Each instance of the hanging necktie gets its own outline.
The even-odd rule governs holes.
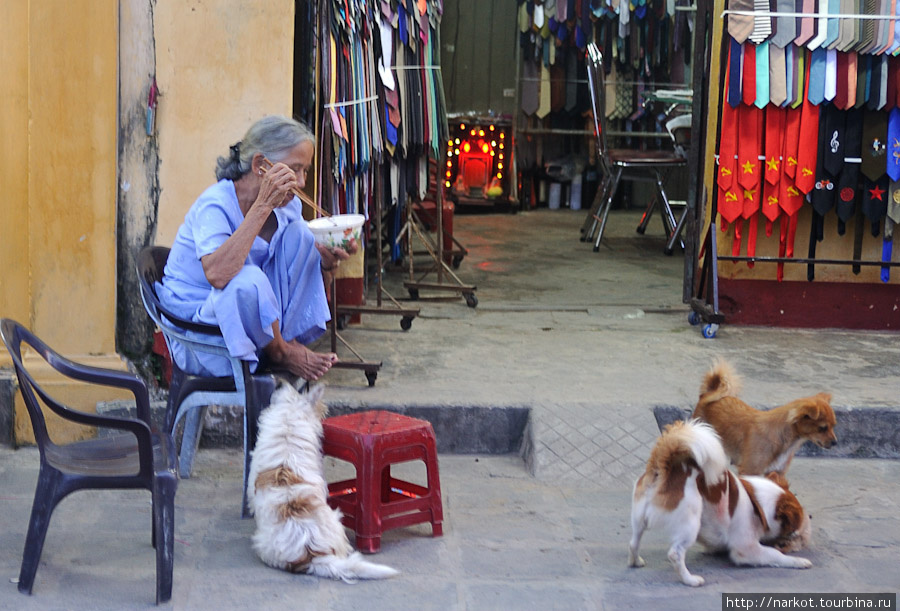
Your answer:
[[[809,55],[809,78],[807,98],[811,104],[818,105],[822,104],[825,98],[825,79],[826,75],[827,51],[824,49],[818,48]]]
[[[785,57],[785,49],[779,47],[773,44],[768,44],[769,50],[769,101],[776,106],[783,106],[787,98],[787,90],[786,83],[787,79]]]
[[[870,222],[873,235],[877,236],[880,228],[880,223],[886,211],[887,199],[885,195],[888,188],[887,167],[887,114],[880,111],[867,111],[864,118],[861,171],[866,179],[863,193],[862,208],[863,212]]]
[[[811,102],[808,93],[804,96],[801,113],[800,128],[800,134],[804,139],[803,146],[799,146],[797,172],[795,183],[798,189],[805,194],[811,191],[815,182],[815,172],[818,143],[807,139],[817,139],[819,122],[819,108]],[[810,87],[810,75],[807,75],[806,88]]]
[[[718,209],[724,223],[732,223],[740,216],[742,209],[741,201],[737,194],[740,189],[737,183],[735,172],[736,171],[738,110],[727,103],[722,105],[719,151],[719,167],[716,179],[718,187]],[[727,73],[732,70],[733,64],[729,63],[726,69]]]
[[[802,47],[816,35],[816,19],[812,17],[804,17],[799,18],[798,34],[794,41],[796,45]],[[800,12],[808,15],[816,12],[816,0],[800,0],[801,4]]]
[[[817,171],[815,187],[811,194],[811,204],[821,218],[834,206],[836,183],[844,164],[845,149],[843,143],[845,128],[844,122],[845,113],[831,104],[822,107],[820,111],[820,127],[819,140],[821,149],[818,154]]]
[[[892,258],[892,239],[895,226],[900,223],[900,182],[891,181],[890,186],[890,193],[887,204],[887,211],[885,220],[884,239],[883,243],[882,260],[886,262],[890,262]],[[881,278],[883,282],[888,282],[890,278],[890,266],[883,266],[881,269]]]
[[[742,98],[744,105],[754,105],[756,98],[756,45],[748,42],[743,45],[743,59]]]
[[[792,42],[797,36],[797,17],[789,17],[778,15],[774,24],[776,23],[775,32],[770,41],[773,45],[783,49],[787,45]],[[796,4],[795,0],[776,0],[776,11],[779,13],[792,13],[796,12]]]
[[[739,43],[744,43],[754,31],[755,24],[753,15],[739,15],[731,13],[727,18],[727,28],[729,35]],[[727,8],[731,11],[752,11],[754,8],[754,0],[729,0]]]
[[[824,101],[832,101],[836,95],[837,85],[837,52],[833,50],[826,50],[825,84],[824,87]]]
[[[742,57],[743,49],[742,45],[735,40],[731,39],[729,50],[726,79],[727,87],[727,101],[730,106],[735,108],[741,103],[742,95],[741,89],[742,75]]]
[[[769,106],[765,112],[765,179],[763,197],[761,207],[763,215],[767,218],[766,235],[771,235],[772,223],[781,215],[782,211],[779,203],[780,195],[780,182],[782,174],[782,160],[784,145],[784,136],[786,113],[789,111],[777,106]]]
[[[780,191],[779,204],[784,212],[780,224],[779,257],[793,257],[794,239],[798,222],[799,212],[804,202],[803,193],[795,186],[795,179],[797,172],[800,143],[800,128],[802,109],[786,108],[784,135],[784,147],[782,168],[783,172],[780,182]],[[777,268],[777,276],[779,280],[783,279],[783,263],[778,263]]]
[[[764,13],[770,12],[769,0],[753,0],[753,10],[756,14],[753,18],[753,28],[751,33],[748,38],[751,41],[758,44],[766,40],[772,33],[772,19],[770,15]]]
[[[760,205],[762,186],[760,181],[762,172],[759,158],[762,151],[762,111],[754,105],[742,105],[738,110],[739,125],[738,130],[738,181],[742,198],[742,208],[741,217],[750,220],[750,228],[748,234],[748,256],[753,256],[755,250],[756,224],[757,215]],[[739,223],[735,223],[735,240],[733,244],[733,251],[736,255],[739,251],[741,240]]]
[[[770,97],[769,90],[769,61],[768,42],[763,42],[757,46],[755,55],[756,63],[756,98],[754,103],[758,108],[763,109],[769,102]]]
[[[836,107],[845,111],[848,107],[848,74],[849,54],[838,52],[836,54],[836,67],[835,71],[836,77],[836,91],[833,102]]]
[[[845,121],[846,128],[844,140],[844,163],[837,189],[838,195],[835,202],[838,219],[838,235],[844,235],[846,222],[853,217],[859,197],[859,177],[861,160],[861,146],[863,111],[859,109],[852,109],[846,112]]]

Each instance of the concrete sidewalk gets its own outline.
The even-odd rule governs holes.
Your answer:
[[[426,525],[388,531],[380,553],[370,558],[402,570],[401,576],[384,582],[345,583],[289,574],[263,566],[249,546],[255,523],[239,518],[241,456],[237,450],[210,449],[199,452],[193,479],[181,480],[176,500],[176,545],[174,590],[171,608],[188,610],[311,609],[322,611],[444,611],[719,610],[722,592],[813,593],[896,592],[900,587],[897,553],[900,538],[900,461],[796,458],[790,473],[796,493],[813,516],[814,532],[812,547],[799,553],[815,564],[808,570],[736,568],[723,558],[707,555],[696,545],[688,555],[688,568],[707,579],[704,588],[682,586],[666,558],[668,543],[661,531],[648,531],[641,549],[648,566],[635,570],[626,567],[630,503],[629,481],[616,486],[554,483],[532,477],[516,456],[442,455],[440,460],[445,517],[443,538],[432,538]],[[150,543],[149,494],[136,492],[82,492],[65,499],[54,514],[32,596],[19,594],[15,585],[37,469],[37,453],[33,448],[0,451],[0,610],[122,610],[154,607],[154,553]]]
[[[366,315],[341,333],[364,358],[384,363],[372,388],[361,371],[333,370],[325,378],[333,412],[387,407],[432,419],[438,434],[445,513],[444,537],[434,539],[425,525],[388,533],[377,559],[404,572],[392,581],[349,585],[284,574],[261,565],[248,546],[254,522],[239,519],[241,455],[238,450],[202,448],[192,478],[181,482],[176,501],[176,570],[173,609],[434,609],[467,611],[537,609],[720,609],[722,592],[897,592],[900,588],[897,554],[900,549],[900,461],[835,456],[900,456],[897,390],[900,386],[900,337],[897,333],[755,328],[722,325],[715,340],[706,339],[687,322],[688,308],[681,303],[682,258],[663,256],[664,237],[655,218],[645,236],[635,235],[639,213],[613,212],[600,253],[577,239],[583,212],[541,210],[513,215],[456,216],[453,231],[469,250],[457,273],[465,283],[477,285],[477,309],[448,293],[403,304],[422,308],[409,331],[401,331],[399,315]],[[739,569],[693,549],[687,565],[708,581],[700,590],[681,586],[666,559],[667,543],[660,532],[649,532],[642,547],[646,569],[626,569],[631,488],[658,434],[653,408],[691,408],[704,372],[716,356],[726,356],[744,378],[744,398],[760,408],[824,390],[833,393],[841,445],[824,458],[797,458],[788,475],[796,494],[814,518],[812,548],[801,553],[815,563],[811,570]],[[54,516],[32,598],[19,595],[15,586],[37,469],[37,451],[0,449],[0,609],[124,609],[152,607],[154,578],[148,495],[139,493],[78,493],[65,500]],[[407,297],[399,270],[389,270],[384,284],[396,297]]]

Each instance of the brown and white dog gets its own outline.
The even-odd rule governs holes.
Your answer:
[[[321,400],[324,389],[322,385],[315,386],[307,394],[301,394],[286,382],[279,382],[268,406],[260,415],[257,441],[252,454],[248,486],[249,507],[255,516],[257,529],[252,538],[253,548],[266,565],[297,573],[302,572],[351,582],[357,579],[383,579],[399,574],[393,568],[368,562],[357,552],[352,549],[341,521],[341,513],[327,505],[327,484],[324,478],[321,440],[323,432],[321,421],[328,409]]]
[[[767,542],[786,544],[798,540],[802,546],[808,541],[811,529],[809,519],[795,496],[772,479],[752,476],[738,478],[727,468],[728,460],[717,435],[710,425],[693,420],[669,425],[652,450],[645,473],[635,483],[631,515],[633,533],[629,546],[629,566],[644,567],[644,561],[638,554],[642,534],[647,528],[662,527],[672,540],[667,556],[685,585],[702,586],[704,579],[689,572],[685,564],[685,552],[698,540],[710,550],[727,551],[732,562],[739,565],[808,568],[813,564],[807,559],[786,555],[774,547],[761,544]]]
[[[786,473],[794,454],[807,440],[823,448],[830,448],[838,442],[835,433],[836,418],[830,403],[831,395],[825,392],[799,399],[768,411],[756,410],[737,397],[741,383],[730,364],[723,360],[717,360],[705,375],[700,391],[699,399],[692,417],[709,423],[720,436],[726,452],[742,475],[761,475],[774,471],[782,474]]]

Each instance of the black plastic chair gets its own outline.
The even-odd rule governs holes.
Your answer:
[[[152,495],[152,542],[156,550],[156,604],[171,599],[173,580],[174,546],[174,501],[177,485],[177,460],[171,435],[151,431],[149,395],[145,383],[131,373],[77,364],[59,355],[22,325],[10,319],[1,319],[0,334],[13,360],[21,392],[30,417],[40,454],[40,470],[26,540],[18,587],[20,592],[31,594],[52,512],[58,503],[71,492],[83,489],[148,489]],[[126,389],[134,394],[137,411],[137,418],[106,416],[76,410],[53,398],[35,380],[22,363],[22,342],[34,350],[56,371],[69,378],[93,384]],[[41,404],[64,419],[81,424],[124,431],[112,435],[60,445],[53,442],[49,437]]]
[[[137,259],[137,271],[140,283],[142,300],[148,313],[163,334],[171,355],[173,340],[177,340],[197,351],[226,357],[232,365],[232,377],[206,377],[187,374],[173,361],[165,421],[165,428],[173,434],[180,420],[185,417],[179,460],[181,478],[190,478],[194,456],[201,436],[206,409],[210,405],[244,406],[243,431],[244,459],[242,517],[248,517],[247,486],[251,453],[257,436],[257,423],[259,414],[268,404],[275,385],[274,375],[261,373],[251,374],[249,363],[230,356],[225,346],[218,326],[195,322],[178,317],[162,305],[157,296],[155,283],[161,281],[170,249],[162,246],[149,246],[142,249]]]

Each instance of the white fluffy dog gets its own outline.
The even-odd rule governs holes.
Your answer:
[[[811,566],[810,560],[786,555],[776,547],[792,551],[808,544],[811,529],[809,519],[795,496],[788,490],[786,481],[776,474],[772,478],[751,476],[737,478],[727,468],[728,460],[719,437],[710,425],[695,420],[669,425],[652,450],[645,472],[635,484],[631,517],[633,533],[629,546],[629,566],[644,567],[644,561],[637,553],[644,529],[660,526],[668,532],[672,543],[667,556],[685,585],[702,586],[704,579],[689,572],[685,565],[685,553],[697,539],[710,550],[728,552],[732,562],[739,565],[780,567],[803,569]],[[762,544],[771,542],[776,548]]]
[[[324,387],[319,384],[303,395],[286,382],[279,382],[268,407],[260,415],[257,441],[252,456],[247,490],[249,506],[255,517],[257,529],[252,539],[253,548],[264,563],[272,567],[298,573],[302,572],[351,582],[357,579],[381,579],[396,576],[399,572],[387,566],[366,562],[360,553],[352,549],[341,521],[341,513],[327,505],[327,484],[323,476],[321,440],[323,432],[321,420],[328,408],[321,402]]]

